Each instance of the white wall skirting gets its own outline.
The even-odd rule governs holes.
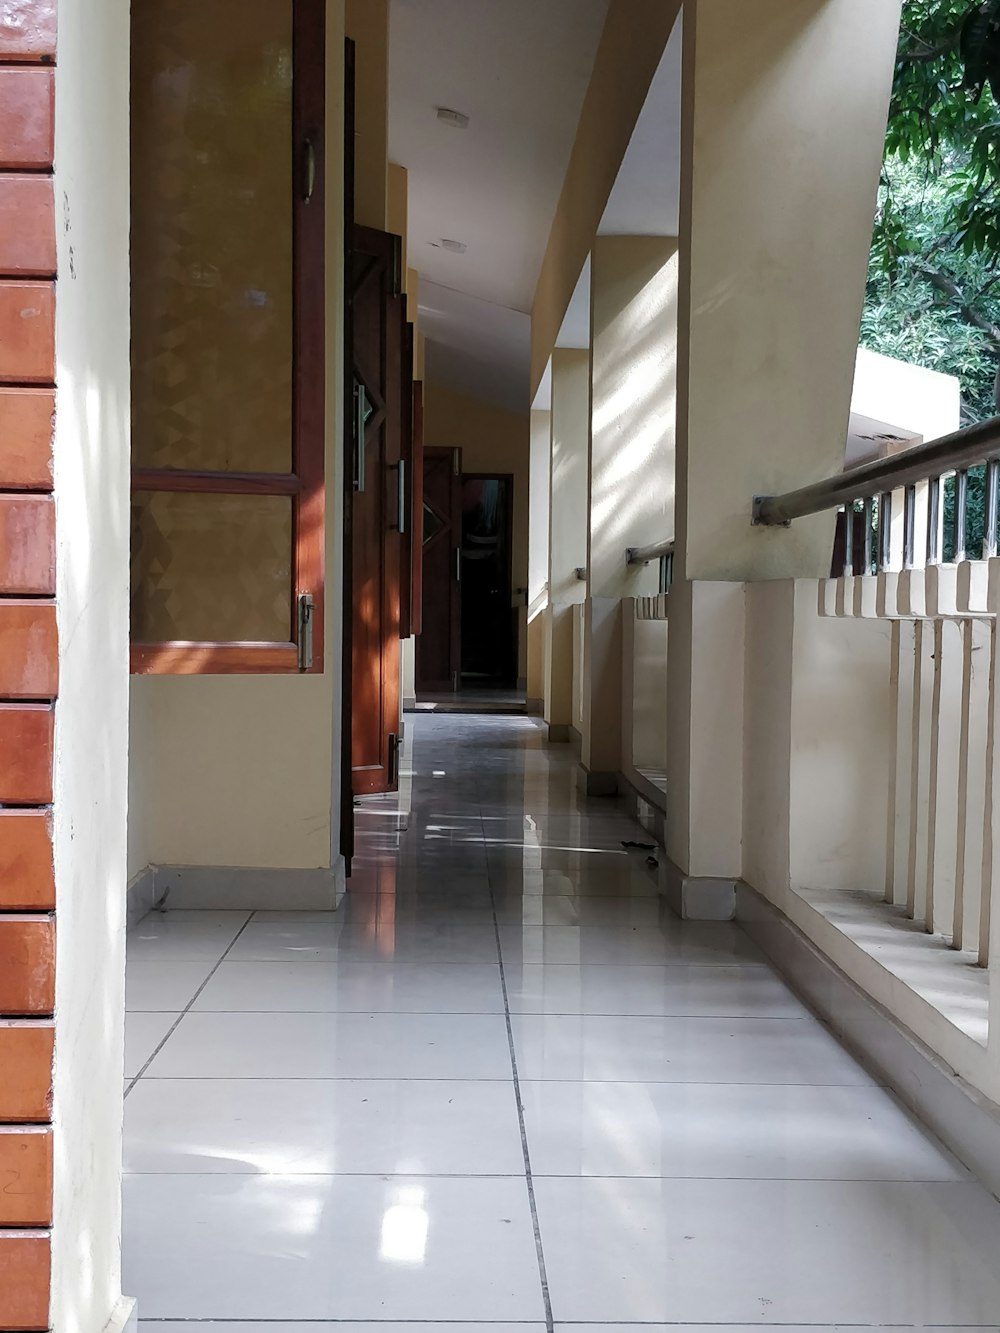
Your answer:
[[[314,911],[335,910],[347,889],[343,859],[338,857],[336,866],[331,869],[281,869],[249,867],[160,866],[148,867],[131,881],[128,887],[127,917],[129,928],[155,907],[170,909],[310,910]]]
[[[996,1196],[1000,1198],[1000,1107],[979,1094],[830,961],[783,913],[742,882],[736,891],[736,920],[803,1000],[826,1022],[836,1035]]]

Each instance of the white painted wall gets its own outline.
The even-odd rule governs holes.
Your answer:
[[[321,676],[153,677],[131,681],[131,709],[135,738],[130,760],[130,793],[134,812],[129,831],[129,875],[137,874],[147,864],[297,868],[327,868],[339,865],[340,723],[342,592],[342,318],[342,156],[344,0],[327,0],[327,130],[326,134],[327,306],[327,478],[325,671]]]
[[[959,429],[961,422],[961,392],[958,378],[881,355],[864,348],[858,348],[851,404],[851,425],[845,461],[848,467],[887,452],[877,441],[864,439],[860,434],[867,422],[873,425],[866,433],[878,433],[879,423],[900,434],[917,442],[935,439]]]
[[[56,104],[56,205],[59,274],[56,333],[58,386],[54,468],[57,518],[57,586],[61,677],[56,729],[54,850],[57,894],[56,1045],[54,1087],[55,1166],[51,1324],[60,1333],[100,1333],[120,1302],[120,1217],[126,852],[128,685],[129,417],[128,127],[129,7],[96,0],[65,0],[58,5],[59,51]]]

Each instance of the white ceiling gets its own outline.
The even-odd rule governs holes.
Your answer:
[[[389,155],[409,172],[409,263],[422,274],[420,305],[426,333],[438,346],[428,348],[428,375],[460,387],[477,384],[477,392],[504,405],[528,408],[529,312],[609,0],[391,0]],[[467,130],[455,129],[437,120],[436,106],[450,107],[470,117]],[[467,252],[456,255],[434,245],[444,237],[465,243]],[[480,301],[446,301],[440,289]],[[522,312],[522,332],[515,336],[511,312]]]

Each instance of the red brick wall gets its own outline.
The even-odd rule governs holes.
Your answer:
[[[51,1109],[56,930],[51,818],[53,722],[58,683],[58,654],[55,603],[55,529],[51,461],[54,397],[55,223],[52,175],[56,0],[6,0],[0,8],[0,1330],[39,1330],[48,1328],[53,1155]]]

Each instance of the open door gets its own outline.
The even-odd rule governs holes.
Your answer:
[[[388,233],[359,226],[354,227],[351,267],[353,447],[352,563],[352,785],[355,796],[396,790],[398,783],[400,696],[400,492],[403,393],[402,346],[404,325],[400,287],[401,239]]]
[[[459,689],[461,667],[461,605],[460,598],[462,527],[461,489],[461,449],[429,447],[424,450],[422,612],[421,634],[417,641],[416,666],[416,684],[418,692],[450,692]]]

